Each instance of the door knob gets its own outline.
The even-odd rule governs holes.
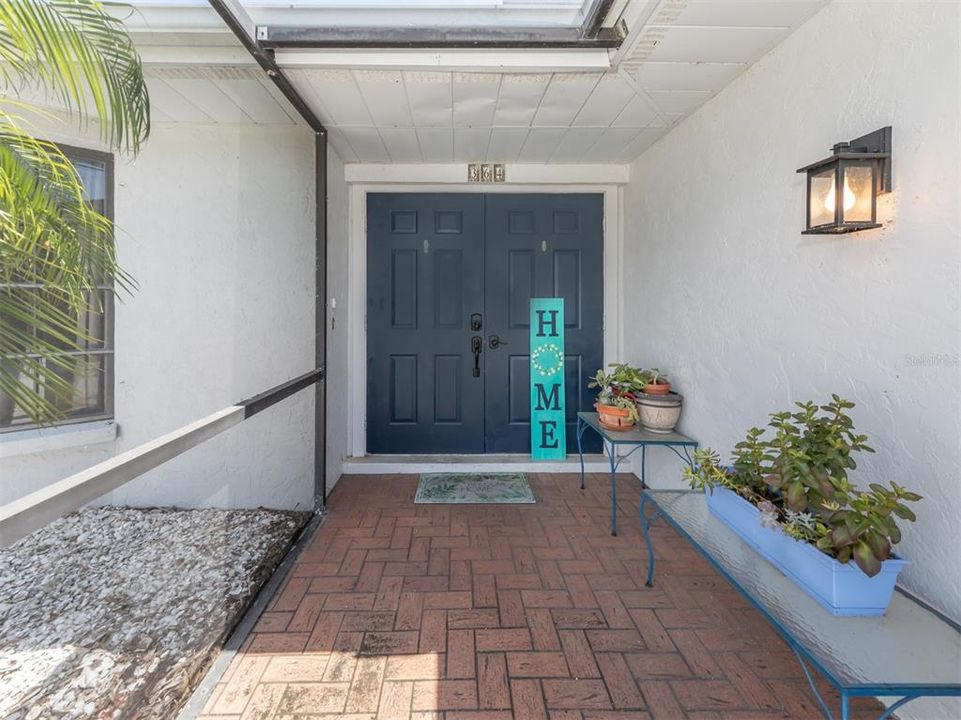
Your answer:
[[[496,335],[490,335],[488,342],[490,349],[496,349],[502,345],[506,345],[509,343],[507,341],[500,338]]]

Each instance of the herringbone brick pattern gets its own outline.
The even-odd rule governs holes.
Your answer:
[[[619,483],[619,537],[610,537],[608,478],[594,475],[583,492],[574,476],[530,475],[538,504],[482,506],[413,505],[416,476],[343,477],[329,500],[329,518],[301,556],[206,705],[204,720],[283,718],[470,720],[759,720],[821,717],[789,649],[756,611],[683,539],[661,522],[653,530],[658,567],[653,590],[642,586],[648,564],[637,518],[638,484],[625,476]],[[873,700],[855,702],[853,717],[876,717],[880,706]]]

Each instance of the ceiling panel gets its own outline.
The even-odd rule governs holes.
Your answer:
[[[538,107],[551,79],[551,74],[513,74],[503,76],[500,86],[494,118],[494,124],[498,126],[530,126]]]
[[[208,79],[167,77],[163,80],[168,86],[185,98],[193,105],[198,108],[214,122],[231,123],[249,122],[251,118],[240,106]]]
[[[594,159],[588,155],[588,151],[598,140],[607,129],[601,127],[574,127],[567,130],[550,159],[555,162],[578,162],[585,161],[590,162]]]
[[[400,163],[421,162],[422,158],[416,130],[409,128],[380,128],[380,136],[385,146],[391,162]]]
[[[643,129],[635,128],[607,128],[587,152],[592,162],[629,162],[634,159],[625,152],[626,148],[640,135]]]
[[[552,76],[551,81],[541,100],[540,105],[532,121],[535,126],[569,126],[583,106],[601,78],[601,74],[585,73],[557,73]]]
[[[359,158],[353,150],[343,133],[340,129],[334,128],[329,128],[328,135],[328,140],[343,163],[352,163],[359,162]]]
[[[160,78],[152,77],[147,77],[146,82],[150,96],[151,108],[156,107],[163,113],[179,122],[212,122],[213,120],[210,116]]]
[[[645,51],[643,59],[651,61],[749,63],[754,61],[778,43],[784,37],[784,31],[779,28],[711,27],[675,26],[666,29],[652,28],[652,36],[659,30],[664,30],[650,48]]]
[[[377,128],[367,127],[343,127],[342,132],[360,161],[372,163],[385,163],[390,161],[388,153]]]
[[[391,126],[410,127],[412,123],[403,77],[401,71],[355,70],[354,77],[374,124],[378,126]]]
[[[494,162],[515,162],[517,159],[530,131],[525,127],[493,127],[491,131],[491,135],[488,150],[487,160]]]
[[[744,70],[747,66],[742,63],[713,63],[643,62],[638,65],[630,67],[629,71],[640,86],[646,90],[706,90],[719,91]]]
[[[429,163],[453,162],[453,128],[431,128],[417,128],[416,132],[419,142],[423,161]]]
[[[458,73],[453,74],[452,80],[453,100],[453,121],[455,126],[492,126],[496,106],[501,78],[500,74],[480,73]]]
[[[649,147],[666,134],[670,128],[666,127],[650,127],[642,130],[635,139],[626,146],[623,152],[624,156],[631,157],[637,157]]]
[[[612,115],[616,117],[635,96],[635,92],[619,74],[609,73],[602,76],[589,97],[573,121],[574,126],[606,126],[610,124]]]
[[[486,127],[454,128],[454,160],[458,162],[470,162],[485,159],[487,155],[491,131],[490,126]]]
[[[453,120],[452,75],[447,72],[408,72],[403,73],[410,114],[413,122],[417,127],[452,126]]]
[[[232,79],[221,79],[218,85],[222,92],[230,97],[254,122],[263,124],[280,123],[292,123],[293,121],[286,111],[268,91],[258,79]]]
[[[673,24],[677,25],[763,27],[796,27],[812,16],[830,0],[687,0],[674,16]]]
[[[654,91],[647,93],[661,112],[672,115],[688,115],[713,96],[714,92],[706,91],[678,90],[676,91]]]
[[[521,150],[518,160],[524,162],[544,163],[549,161],[554,154],[567,131],[567,128],[532,128]]]
[[[323,108],[316,108],[328,123],[335,125],[371,125],[373,121],[358,86],[350,70],[308,69],[293,69],[284,71],[298,90],[304,88],[322,103]]]
[[[615,127],[645,127],[654,122],[659,122],[658,115],[653,104],[647,99],[637,94],[617,116],[611,124]]]

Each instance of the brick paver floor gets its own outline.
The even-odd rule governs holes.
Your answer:
[[[608,534],[609,486],[605,476],[592,476],[584,492],[572,475],[530,475],[536,505],[414,505],[416,476],[345,476],[329,499],[329,517],[304,551],[206,705],[204,720],[292,718],[455,720],[602,720],[757,720],[822,717],[789,648],[754,609],[683,539],[661,522],[653,530],[658,567],[653,590],[642,586],[648,564],[637,518],[638,483],[626,477],[619,484],[619,538]],[[880,706],[872,699],[855,702],[853,717],[876,717]]]

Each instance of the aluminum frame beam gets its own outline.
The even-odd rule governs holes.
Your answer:
[[[257,35],[260,46],[266,49],[323,48],[362,49],[389,48],[393,49],[462,48],[482,49],[489,48],[556,48],[575,49],[618,48],[623,40],[623,34],[619,28],[598,28],[595,36],[586,36],[581,28],[499,28],[491,27],[471,29],[347,27],[333,28],[326,27],[258,26]]]

